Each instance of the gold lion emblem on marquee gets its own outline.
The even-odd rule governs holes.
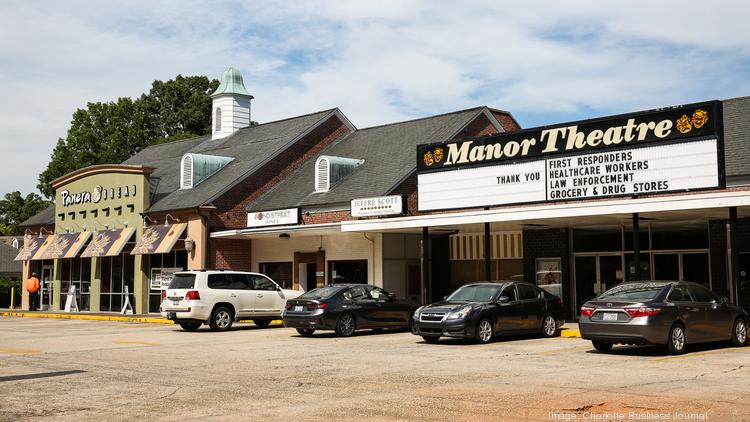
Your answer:
[[[699,109],[694,112],[692,117],[691,120],[692,124],[696,129],[700,128],[706,124],[708,120],[708,112]]]
[[[686,115],[681,116],[676,122],[676,128],[677,128],[679,132],[684,133],[682,134],[687,133],[691,131],[693,127],[690,118]]]

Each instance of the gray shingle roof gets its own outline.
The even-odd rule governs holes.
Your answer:
[[[135,164],[158,168],[151,176],[152,184],[152,204],[148,212],[160,212],[197,207],[209,203],[247,177],[268,161],[291,145],[299,138],[318,125],[337,113],[338,109],[333,109],[241,129],[224,139],[212,140],[207,136],[184,141],[148,147],[128,160],[123,164]],[[192,189],[179,190],[180,173],[180,158],[187,152],[228,157],[234,157],[233,161]]]
[[[734,98],[723,101],[724,132],[725,136],[725,168],[727,177],[736,176],[746,176],[750,174],[750,97],[744,97]]]
[[[14,261],[14,259],[17,255],[19,251],[12,247],[0,242],[0,276],[7,277],[20,277],[22,274],[22,261]]]
[[[54,224],[55,218],[55,208],[54,203],[42,211],[26,220],[20,224],[20,227],[36,226],[40,226],[45,225]]]
[[[314,193],[314,172],[316,157],[309,160],[295,172],[248,206],[248,210],[266,210],[293,207],[343,203],[355,198],[385,195],[416,169],[416,145],[421,144],[449,140],[487,108],[478,107],[452,113],[358,130],[339,139],[323,150],[318,156],[323,155],[359,159],[363,159],[364,163],[357,167],[354,171],[324,193]]]

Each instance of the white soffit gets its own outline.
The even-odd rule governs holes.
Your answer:
[[[589,201],[559,204],[549,204],[498,209],[435,214],[396,218],[350,221],[344,221],[341,225],[341,232],[374,231],[442,226],[462,224],[492,223],[567,218],[621,214],[662,212],[669,211],[681,211],[750,206],[750,190],[724,192],[630,199],[605,200],[593,202]]]

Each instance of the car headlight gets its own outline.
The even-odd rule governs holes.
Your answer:
[[[417,308],[414,313],[414,317],[418,319],[424,306],[420,306],[422,307]]]
[[[448,314],[447,319],[450,320],[458,319],[462,319],[469,315],[471,312],[473,308],[470,306],[466,306]]]

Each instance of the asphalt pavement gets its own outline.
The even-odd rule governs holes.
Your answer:
[[[750,379],[750,348],[734,348],[722,343],[693,347],[683,356],[665,356],[660,348],[618,347],[609,355],[594,351],[588,341],[566,337],[544,339],[533,336],[502,338],[486,346],[458,340],[444,340],[434,346],[407,332],[362,332],[348,339],[324,332],[307,339],[298,336],[295,330],[280,327],[260,328],[244,323],[229,332],[213,333],[204,328],[192,334],[174,325],[101,321],[0,317],[0,421],[161,420],[165,421],[220,420],[472,420],[750,420],[750,404],[745,400]]]

